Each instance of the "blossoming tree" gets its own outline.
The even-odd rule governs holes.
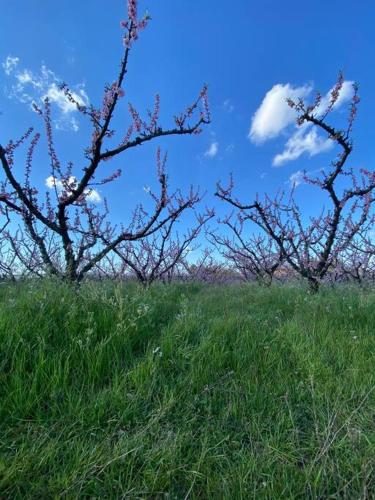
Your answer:
[[[339,98],[343,83],[343,76],[341,75],[331,92],[329,104],[322,110],[322,99],[319,93],[313,105],[308,105],[301,99],[296,102],[289,99],[288,103],[297,113],[299,126],[313,126],[323,131],[336,145],[339,149],[336,159],[315,178],[304,172],[304,181],[326,193],[330,206],[328,210],[323,209],[317,217],[311,217],[307,224],[295,199],[294,188],[288,198],[282,191],[273,198],[267,195],[262,201],[258,196],[254,202],[246,205],[242,203],[232,195],[233,181],[226,188],[219,184],[216,195],[239,210],[242,219],[251,221],[273,239],[285,260],[293,270],[307,280],[312,291],[317,291],[321,282],[338,260],[339,255],[346,249],[355,236],[371,217],[371,207],[374,201],[375,172],[363,169],[359,171],[347,166],[347,161],[353,149],[351,134],[359,100],[357,84],[353,86],[353,94],[346,129],[340,130],[328,123],[327,119]]]
[[[116,247],[113,251],[119,259],[124,265],[122,268],[124,272],[133,274],[140,283],[145,287],[147,287],[156,280],[158,280],[168,283],[178,276],[177,268],[186,260],[188,255],[192,250],[196,240],[205,225],[214,215],[213,210],[206,210],[205,214],[196,214],[196,222],[195,226],[181,236],[177,233],[173,231],[177,218],[173,218],[156,233],[148,237],[135,241],[126,241]]]
[[[202,126],[210,122],[207,94],[207,86],[203,87],[197,99],[181,113],[175,116],[173,126],[163,128],[159,122],[160,97],[156,96],[153,110],[148,112],[148,116],[144,119],[133,105],[129,104],[129,121],[118,142],[114,145],[113,117],[123,97],[129,58],[139,34],[148,24],[149,16],[138,17],[137,0],[128,0],[128,19],[121,22],[124,46],[118,74],[114,82],[105,87],[103,102],[100,108],[82,105],[64,82],[60,89],[81,114],[91,122],[92,132],[89,144],[85,151],[86,164],[79,174],[73,162],[64,166],[60,160],[55,147],[50,103],[47,97],[43,106],[33,105],[44,124],[50,166],[48,179],[52,189],[52,196],[48,192],[43,196],[32,182],[32,168],[35,151],[42,136],[31,127],[18,139],[0,146],[0,158],[3,176],[0,186],[0,197],[1,217],[8,213],[18,217],[21,232],[16,236],[8,233],[11,242],[21,258],[27,259],[27,250],[31,244],[37,251],[39,260],[44,268],[43,272],[62,276],[71,281],[80,281],[103,258],[125,241],[135,241],[154,234],[170,221],[177,218],[183,211],[196,205],[202,196],[193,187],[187,195],[169,193],[167,176],[165,170],[166,157],[162,157],[159,149],[157,155],[157,175],[160,188],[157,194],[149,191],[154,207],[151,213],[139,205],[134,211],[132,220],[118,229],[110,223],[107,202],[101,212],[92,202],[94,187],[115,181],[121,174],[119,169],[105,176],[103,165],[108,172],[108,162],[131,149],[159,137],[198,134]],[[15,150],[28,143],[24,167],[15,160]],[[52,251],[48,244],[53,239]]]
[[[226,234],[221,231],[213,230],[208,232],[210,240],[227,262],[230,263],[234,270],[239,272],[242,277],[245,281],[257,281],[259,284],[268,286],[271,285],[278,269],[282,266],[284,260],[283,255],[278,246],[272,238],[266,235],[258,235],[254,234],[249,236],[245,234],[244,220],[240,214],[237,214],[237,218],[233,220],[232,216],[227,217],[220,221],[220,224],[230,232]]]

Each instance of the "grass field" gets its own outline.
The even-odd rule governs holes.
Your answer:
[[[19,285],[3,285],[0,290],[0,448],[0,498],[245,498],[373,498],[375,494],[375,291],[352,288],[326,289],[314,297],[300,287],[214,286],[188,285],[156,286],[144,292],[133,285],[86,284],[78,293],[68,287],[51,281]]]

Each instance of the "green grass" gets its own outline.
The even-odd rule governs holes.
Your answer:
[[[0,498],[8,498],[245,498],[373,498],[375,487],[375,292],[353,288],[325,289],[313,297],[300,287],[214,286],[187,285],[155,286],[145,292],[133,285],[87,284],[78,292],[52,281],[18,285],[3,285],[0,290]]]

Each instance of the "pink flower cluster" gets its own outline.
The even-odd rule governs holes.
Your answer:
[[[101,113],[101,117],[105,120],[109,115],[113,106],[115,100],[124,96],[125,94],[124,90],[120,87],[119,87],[117,82],[114,82],[113,84],[105,89],[102,108]]]
[[[133,121],[133,125],[136,131],[139,132],[141,131],[144,124],[141,119],[139,114],[137,110],[129,103],[129,111],[132,117]]]
[[[128,0],[128,16],[132,23],[136,24],[137,22],[137,0]]]
[[[25,185],[29,190],[30,186],[30,177],[32,165],[32,161],[35,148],[41,136],[40,133],[36,133],[33,138],[28,149],[27,154],[26,160],[25,175]]]
[[[149,14],[145,14],[143,18],[138,22],[137,15],[137,0],[128,0],[128,20],[124,20],[120,22],[120,27],[128,31],[124,36],[124,44],[127,48],[131,47],[133,42],[137,40],[139,31],[145,29],[150,18]]]
[[[151,112],[149,113],[150,117],[150,122],[147,128],[148,132],[153,132],[156,130],[160,111],[160,98],[159,94],[156,94],[155,99],[154,108],[152,114]]]

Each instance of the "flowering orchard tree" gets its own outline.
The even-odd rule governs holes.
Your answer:
[[[127,278],[130,277],[128,268],[123,262],[119,260],[114,252],[109,252],[103,259],[99,261],[91,271],[88,276],[93,279],[98,280],[115,280],[122,281]]]
[[[9,279],[14,280],[17,273],[18,265],[16,257],[7,243],[7,228],[10,223],[9,210],[5,207],[0,207],[1,222],[0,231],[0,279]]]
[[[57,238],[53,232],[45,230],[36,235],[30,231],[24,230],[20,224],[18,228],[12,231],[6,231],[4,235],[4,245],[7,250],[8,260],[11,259],[13,263],[13,275],[9,274],[12,279],[23,277],[41,277],[45,276],[48,269],[45,265],[38,243],[38,238],[41,238],[46,252],[55,272],[62,275],[64,270],[64,263],[62,259],[61,247]]]
[[[341,260],[339,269],[341,270],[341,275],[344,279],[355,282],[359,284],[373,282],[375,278],[375,254],[371,253],[367,253],[362,250],[360,250],[355,247],[350,245],[344,254]]]
[[[147,287],[156,280],[160,280],[166,282],[170,282],[176,275],[176,269],[186,257],[189,252],[193,249],[194,242],[201,232],[203,227],[215,214],[210,210],[207,210],[205,214],[196,214],[197,222],[194,228],[189,230],[183,237],[173,233],[173,229],[178,218],[172,218],[157,232],[148,237],[135,241],[127,241],[122,243],[115,248],[114,252],[122,263],[125,273],[130,271],[143,286]]]
[[[244,234],[244,225],[245,221],[241,214],[237,214],[237,220],[233,221],[232,215],[220,221],[221,225],[229,229],[230,236],[225,235],[216,231],[209,231],[208,236],[210,240],[220,253],[232,266],[235,270],[239,272],[245,281],[251,281],[255,280],[260,284],[269,286],[272,282],[276,272],[282,266],[284,259],[282,252],[274,240],[269,235],[253,235],[247,238]]]
[[[178,278],[182,281],[198,282],[211,284],[216,283],[220,283],[233,282],[237,277],[233,272],[233,270],[229,269],[224,262],[218,262],[213,256],[213,249],[211,248],[204,249],[199,258],[193,262],[187,255],[182,259],[176,271]]]
[[[355,237],[348,246],[345,251],[340,257],[340,262],[337,266],[343,279],[354,281],[360,284],[371,282],[375,279],[375,243],[372,228],[375,222],[375,218],[373,215],[367,225],[359,230]]]
[[[156,96],[153,110],[145,118],[129,103],[129,119],[123,132],[115,134],[119,138],[114,146],[113,117],[124,97],[129,57],[139,34],[148,24],[149,16],[138,17],[136,0],[128,0],[128,19],[122,22],[124,49],[116,81],[105,87],[102,107],[86,106],[79,102],[66,84],[62,84],[60,89],[81,114],[91,122],[92,134],[85,152],[86,164],[78,175],[72,163],[62,164],[55,148],[50,103],[46,98],[42,107],[34,105],[35,110],[44,124],[50,167],[48,181],[53,192],[52,197],[48,192],[43,196],[32,182],[31,177],[34,154],[41,137],[40,133],[30,128],[18,139],[0,147],[0,158],[3,176],[0,186],[0,204],[3,216],[5,210],[18,217],[23,231],[12,239],[15,248],[21,248],[19,254],[25,255],[25,237],[38,249],[38,258],[43,264],[44,272],[61,276],[71,281],[79,281],[100,261],[125,241],[135,241],[151,235],[176,218],[186,209],[195,205],[201,198],[198,191],[193,189],[185,196],[180,193],[170,194],[165,169],[166,157],[162,158],[159,149],[157,155],[157,172],[160,189],[158,194],[150,193],[154,206],[150,213],[140,206],[135,209],[132,220],[118,230],[108,222],[108,210],[106,201],[101,212],[93,204],[96,192],[94,188],[113,181],[121,175],[121,171],[117,170],[108,175],[108,162],[129,150],[156,138],[166,136],[199,134],[202,126],[210,122],[206,85],[201,91],[197,99],[181,113],[175,116],[173,126],[164,129],[159,123],[160,98]],[[28,143],[25,165],[21,167],[15,160],[15,150]],[[54,242],[52,255],[46,243],[50,237]],[[56,259],[56,244],[60,250]]]
[[[318,94],[313,105],[308,105],[301,99],[296,102],[289,99],[288,103],[297,113],[299,126],[314,126],[321,130],[336,144],[339,149],[336,159],[315,178],[304,172],[304,181],[326,193],[330,206],[328,210],[323,209],[318,217],[311,217],[307,225],[295,200],[294,188],[288,198],[282,191],[273,198],[266,196],[263,201],[257,197],[253,203],[245,205],[232,195],[233,180],[226,189],[219,184],[216,195],[238,209],[243,220],[250,220],[262,229],[278,246],[285,261],[298,273],[307,280],[312,291],[317,291],[320,283],[330,268],[338,261],[338,257],[348,246],[355,236],[367,222],[371,216],[370,210],[374,200],[375,172],[362,169],[358,172],[347,166],[347,161],[353,149],[351,134],[359,100],[357,85],[353,85],[353,93],[348,120],[345,130],[340,130],[327,123],[327,119],[339,98],[343,83],[342,74],[331,92],[329,104],[322,110],[322,97]]]

